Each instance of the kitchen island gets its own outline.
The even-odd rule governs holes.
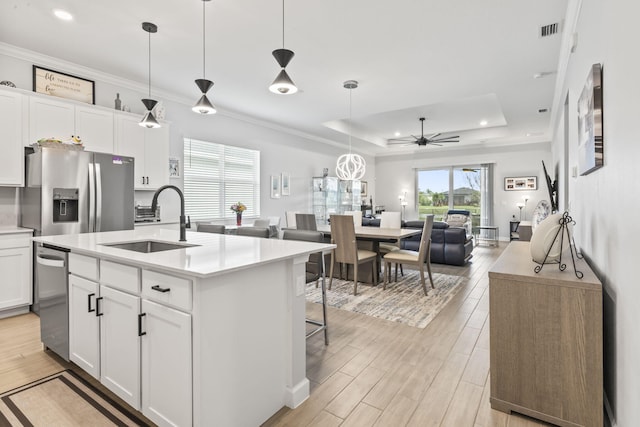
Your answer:
[[[178,230],[141,228],[136,230],[39,237],[35,241],[69,250],[70,358],[136,409],[160,425],[196,426],[259,425],[284,406],[296,407],[309,396],[305,354],[305,263],[310,253],[330,250],[334,245],[203,233],[187,233],[187,242],[178,242]],[[166,249],[152,253],[136,252],[131,242],[159,242],[147,245],[146,250]],[[167,250],[165,244],[193,245]]]

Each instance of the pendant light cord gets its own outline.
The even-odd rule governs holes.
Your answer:
[[[351,154],[351,148],[352,128],[352,88],[350,88],[349,91],[349,154]]]
[[[148,49],[149,53],[148,64],[149,72],[148,70],[149,78],[149,83],[148,81],[149,88],[148,90],[149,94],[149,98],[151,98],[151,39],[151,32],[148,32],[148,43],[149,47]]]
[[[205,68],[206,59],[205,54],[206,51],[205,46],[206,41],[205,34],[205,9],[206,1],[203,0],[203,79],[206,79]]]
[[[285,1],[283,0],[282,1],[282,45],[284,50],[285,28],[285,4],[284,6]]]

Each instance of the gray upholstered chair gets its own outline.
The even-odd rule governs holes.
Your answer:
[[[300,230],[317,231],[317,226],[316,219],[314,214],[304,214],[298,213],[295,215],[296,221],[296,229]]]
[[[196,231],[199,232],[203,232],[221,234],[225,234],[225,225],[211,224],[197,224],[197,227]]]
[[[269,238],[270,234],[268,227],[238,227],[237,231],[237,235],[264,238]]]
[[[323,321],[321,322],[306,318],[306,322],[319,327],[307,333],[307,338],[324,329],[325,345],[328,345],[328,335],[326,309],[326,288],[324,270],[323,254],[319,252],[310,255],[306,265],[306,283],[316,280],[316,288],[321,280]],[[306,230],[290,230],[288,229],[283,231],[283,240],[295,240],[313,242],[318,242],[320,243],[324,241],[324,237],[323,232]],[[295,220],[299,224],[298,219]]]

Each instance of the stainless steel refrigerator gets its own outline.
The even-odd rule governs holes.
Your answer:
[[[134,158],[112,154],[65,150],[53,148],[43,148],[26,156],[26,185],[21,190],[21,226],[35,229],[35,235],[51,235],[134,229]],[[33,301],[32,310],[40,315],[41,339],[45,346],[68,361],[68,286],[67,282],[68,258],[64,251],[40,246],[34,249],[35,267]]]

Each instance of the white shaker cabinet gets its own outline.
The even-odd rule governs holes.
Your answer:
[[[69,278],[69,356],[72,361],[95,378],[100,380],[100,324],[96,309],[96,301],[99,296],[99,284],[70,273]]]
[[[31,281],[32,257],[31,240],[32,232],[25,232],[20,233],[4,234],[0,235],[0,274],[2,278],[0,285],[0,318],[8,315],[17,314],[21,310],[24,312],[28,311],[28,307],[32,301],[32,285]]]
[[[5,160],[1,169],[0,167],[0,185],[5,186],[24,186],[24,181],[23,140],[26,126],[23,115],[23,106],[24,96],[21,94],[8,89],[2,89],[0,92],[0,149]]]
[[[68,102],[60,101],[42,96],[29,96],[29,137],[25,145],[30,145],[43,138],[56,138],[62,140],[69,138],[75,134],[75,113],[74,104]]]
[[[150,419],[159,425],[192,426],[192,389],[191,316],[187,314],[143,298],[142,303],[143,322],[142,351],[141,367],[142,371],[142,412]]]
[[[139,125],[140,118],[122,114],[116,114],[116,140],[115,151],[119,154],[135,157],[135,190],[154,190],[169,183],[168,168],[169,146],[169,130],[168,125],[163,123],[162,127],[154,129],[147,129]]]
[[[97,300],[97,308],[100,319],[100,381],[107,387],[136,410],[140,410],[140,348],[139,337],[137,327],[140,310],[140,298],[105,286],[100,285],[100,296]]]
[[[79,135],[86,150],[98,152],[110,153],[114,153],[114,112],[90,106],[75,106],[75,135]]]

